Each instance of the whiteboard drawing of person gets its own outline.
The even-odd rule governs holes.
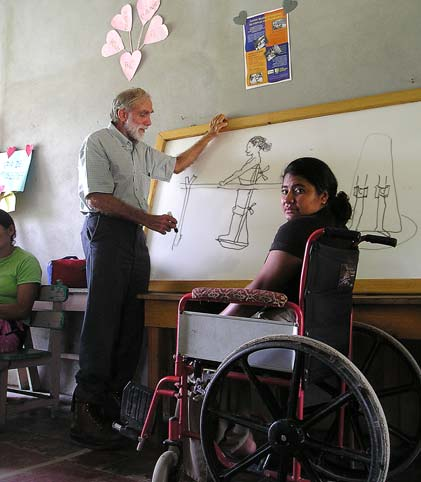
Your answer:
[[[224,186],[231,184],[243,186],[237,189],[235,204],[232,209],[232,215],[228,233],[217,236],[217,239],[221,246],[225,248],[238,250],[246,248],[249,244],[248,233],[247,218],[249,214],[253,214],[253,207],[255,203],[252,204],[253,188],[260,180],[266,181],[268,177],[264,174],[271,168],[268,164],[264,169],[261,165],[262,162],[261,153],[271,151],[272,144],[267,141],[267,139],[261,136],[254,136],[247,143],[245,152],[247,159],[240,169],[236,170],[229,176],[218,184]]]

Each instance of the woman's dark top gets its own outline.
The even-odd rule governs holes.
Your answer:
[[[334,216],[327,206],[316,213],[311,215],[297,217],[280,226],[269,251],[277,250],[286,252],[303,260],[307,239],[316,229],[332,226],[338,226]],[[297,303],[298,301],[300,276],[300,271],[291,281],[284,291],[290,301]]]

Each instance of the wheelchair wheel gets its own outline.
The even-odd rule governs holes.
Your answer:
[[[380,329],[363,323],[353,322],[353,362],[361,371],[368,380],[375,391],[382,405],[388,425],[391,450],[389,469],[389,478],[399,474],[409,466],[420,452],[421,446],[421,371],[416,361],[405,347],[392,336]]]
[[[206,462],[214,481],[258,481],[267,480],[288,481],[309,480],[313,482],[384,482],[387,474],[389,457],[389,442],[385,417],[381,406],[373,390],[359,370],[344,356],[324,343],[306,337],[277,335],[259,338],[240,347],[225,359],[216,372],[206,392],[201,412],[201,441]],[[302,388],[305,400],[298,396]]]
[[[183,476],[183,472],[180,460],[180,450],[175,446],[169,446],[167,450],[160,455],[154,469],[151,482],[180,482]]]

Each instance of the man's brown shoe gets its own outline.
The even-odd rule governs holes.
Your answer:
[[[78,443],[91,448],[101,448],[103,449],[114,448],[122,443],[122,439],[118,432],[114,431],[109,420],[105,419],[102,415],[102,408],[98,405],[86,402],[80,401],[74,398],[72,402],[72,408],[73,416],[70,431],[70,437]]]
[[[121,402],[121,394],[116,392],[109,392],[106,397],[103,408],[104,417],[108,419],[112,422],[120,422]]]

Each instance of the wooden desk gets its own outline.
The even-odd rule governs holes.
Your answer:
[[[183,293],[151,292],[137,296],[145,301],[145,325],[148,329],[148,384],[153,389],[160,378],[173,373],[172,360],[175,344],[175,332],[177,316],[178,303]],[[354,319],[369,324],[376,326],[388,332],[397,338],[417,340],[421,340],[421,295],[367,295],[355,294],[354,299]]]

